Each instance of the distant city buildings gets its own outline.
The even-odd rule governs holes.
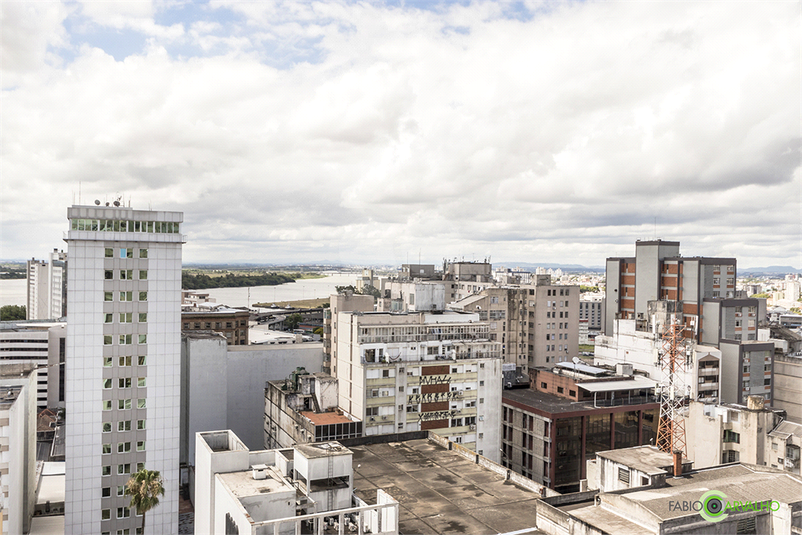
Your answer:
[[[550,275],[537,275],[533,285],[485,288],[477,293],[449,305],[450,309],[479,314],[481,320],[488,321],[490,339],[501,343],[502,355],[505,361],[521,368],[525,372],[534,366],[553,366],[559,362],[569,361],[578,354],[579,320],[579,286],[552,285]]]
[[[249,345],[249,320],[250,314],[248,310],[236,309],[221,306],[214,309],[199,311],[185,311],[181,312],[182,331],[212,331],[222,333],[229,345]]]
[[[58,319],[66,316],[67,304],[67,254],[55,248],[49,256],[48,261],[32,259],[27,262],[27,294],[26,319],[31,320],[39,320]]]

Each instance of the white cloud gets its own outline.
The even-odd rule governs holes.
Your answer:
[[[802,264],[800,253],[800,36],[799,12],[792,3],[542,3],[530,21],[507,18],[511,5],[482,3],[425,10],[360,3],[218,3],[205,11],[205,18],[159,27],[153,14],[171,5],[85,5],[83,13],[98,24],[136,30],[150,37],[143,51],[118,61],[97,46],[84,45],[67,65],[29,60],[30,72],[16,89],[4,91],[2,174],[16,179],[2,194],[4,257],[28,257],[52,246],[64,227],[63,212],[80,180],[84,198],[124,191],[138,204],[186,211],[187,260],[277,260],[404,261],[409,251],[435,262],[444,256],[490,254],[497,259],[601,264],[605,256],[628,253],[634,238],[653,235],[656,216],[661,237],[682,240],[685,254],[733,254],[746,263]],[[47,213],[34,239],[18,240],[17,231]],[[193,56],[176,44],[213,56]]]

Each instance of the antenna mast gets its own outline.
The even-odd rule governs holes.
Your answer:
[[[684,335],[685,326],[680,324],[672,313],[669,324],[665,326],[662,336],[663,345],[659,352],[658,361],[662,370],[662,381],[658,386],[660,398],[660,414],[657,438],[657,446],[661,451],[672,454],[678,450],[687,455],[686,439],[684,421],[682,413],[687,393],[684,378],[688,363],[686,352],[690,349]]]

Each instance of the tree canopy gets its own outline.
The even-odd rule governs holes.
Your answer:
[[[8,305],[0,307],[0,321],[26,320],[26,306],[12,305]]]
[[[237,287],[265,286],[276,285],[292,282],[302,275],[295,273],[290,274],[286,273],[265,273],[250,275],[227,273],[223,276],[215,277],[210,276],[204,273],[190,273],[186,271],[182,273],[182,288],[186,290],[190,290],[214,288]]]
[[[145,519],[146,513],[159,505],[159,497],[165,495],[164,483],[159,471],[153,471],[143,468],[132,475],[126,484],[125,495],[131,497],[130,507],[135,508],[137,513],[141,513],[143,517],[142,524],[142,530],[144,533]]]

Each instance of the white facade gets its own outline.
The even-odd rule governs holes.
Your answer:
[[[28,320],[41,320],[62,318],[65,314],[64,302],[66,295],[65,285],[66,281],[66,252],[55,250],[49,256],[50,262],[34,259],[27,261],[27,301],[26,312]]]
[[[51,357],[51,351],[58,352],[58,341],[59,335],[63,336],[64,323],[27,322],[17,323],[5,323],[0,330],[0,364],[7,363],[29,363],[39,368],[37,379],[36,405],[39,410],[54,406],[48,404],[49,374],[57,376],[59,371],[48,365],[53,363]]]
[[[659,355],[664,343],[656,329],[652,332],[635,330],[635,320],[615,320],[613,336],[597,336],[595,340],[594,364],[601,365],[631,364],[635,370],[645,373],[650,378],[660,382],[664,376],[659,361]],[[691,341],[692,352],[690,362],[682,374],[682,382],[690,389],[689,394],[694,399],[708,401],[718,401],[721,396],[721,351],[715,347],[699,345]]]
[[[210,535],[234,533],[249,535],[301,533],[302,524],[312,525],[312,533],[322,533],[327,518],[338,524],[335,528],[339,533],[352,532],[394,535],[398,533],[398,502],[377,488],[376,505],[369,505],[352,495],[353,481],[352,452],[336,442],[300,445],[292,449],[250,451],[232,431],[226,430],[198,433],[195,438],[197,455],[195,498],[195,534]]]
[[[177,531],[179,475],[180,350],[181,247],[184,239],[179,229],[184,215],[179,212],[143,211],[120,207],[74,206],[67,211],[71,226],[66,239],[69,248],[66,401],[66,534],[111,533],[127,529],[133,535],[143,520],[127,509],[131,499],[118,494],[133,472],[142,467],[162,473],[166,492],[158,507],[148,513],[145,534],[173,533]]]
[[[0,365],[0,516],[0,533],[20,534],[28,531],[36,499],[35,459],[36,455],[36,371],[28,364]]]
[[[310,343],[283,345],[227,346],[225,339],[219,333],[201,332],[188,332],[183,335],[182,346],[181,460],[190,464],[195,464],[194,433],[219,429],[231,429],[248,448],[261,449],[264,440],[263,431],[265,403],[265,382],[285,379],[298,367],[305,367],[308,372],[320,372],[323,364],[323,343]]]
[[[439,314],[414,313],[404,314],[339,312],[336,331],[337,349],[332,371],[339,381],[339,407],[364,422],[364,435],[388,434],[411,431],[431,430],[498,463],[500,444],[500,428],[498,424],[501,410],[502,366],[500,343],[489,341],[488,324],[479,320],[478,314],[447,312]]]

